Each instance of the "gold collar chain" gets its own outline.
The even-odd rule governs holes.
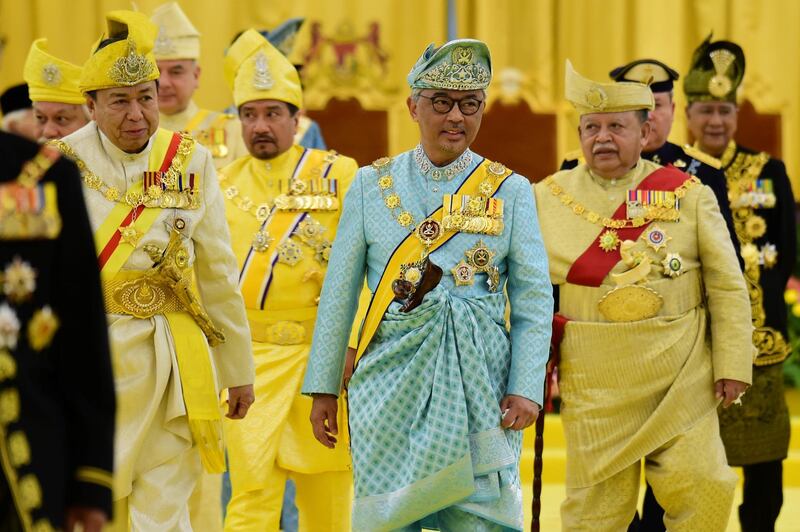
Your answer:
[[[271,205],[268,201],[256,205],[254,201],[248,196],[242,196],[238,188],[227,180],[227,176],[220,172],[218,175],[220,185],[226,198],[234,204],[239,209],[252,215],[260,222],[264,222],[268,218],[271,211]]]
[[[610,229],[618,229],[636,227],[640,227],[652,221],[655,218],[643,217],[639,217],[632,219],[616,219],[602,216],[596,212],[589,209],[581,203],[576,201],[571,195],[553,180],[553,176],[550,176],[543,181],[549,188],[552,194],[559,199],[564,206],[568,208],[576,215],[583,218],[591,223]],[[683,198],[688,190],[695,185],[700,183],[699,179],[695,177],[691,177],[681,185],[674,190],[675,198]]]
[[[70,145],[60,140],[48,141],[78,166],[84,182],[87,187],[98,191],[109,201],[127,204],[132,207],[143,205],[150,207],[161,207],[164,190],[156,185],[151,185],[146,191],[140,192],[130,191],[123,195],[118,188],[109,185],[87,167],[84,161],[80,158]],[[176,183],[187,156],[191,153],[194,141],[191,136],[181,133],[181,139],[177,151],[168,169],[162,178],[162,182],[168,186],[172,186]]]

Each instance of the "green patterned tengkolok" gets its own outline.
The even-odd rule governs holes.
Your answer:
[[[407,78],[410,87],[414,89],[478,90],[487,88],[491,80],[491,60],[489,50],[484,42],[472,39],[459,39],[450,41],[438,48],[431,44],[425,50],[412,69]]]
[[[743,80],[745,69],[745,57],[741,47],[731,41],[710,41],[713,36],[709,35],[694,52],[690,69],[684,80],[684,91],[689,103],[700,101],[719,101],[736,102],[737,90]]]

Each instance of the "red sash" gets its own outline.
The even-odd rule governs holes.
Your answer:
[[[98,255],[98,260],[101,271],[120,243],[121,239],[121,231],[114,231],[108,241]],[[159,168],[159,172],[165,172],[169,169],[176,154],[181,141],[181,136],[177,133],[173,133],[164,158]],[[130,210],[130,211],[119,226],[121,228],[127,227],[140,216],[145,207],[144,205],[138,205]]]
[[[604,228],[596,238],[577,260],[572,265],[566,277],[567,282],[578,285],[597,287],[601,285],[602,281],[621,259],[619,245],[615,250],[607,252],[599,247],[600,236],[607,230]],[[656,170],[648,176],[637,186],[636,190],[674,190],[692,177],[670,165]],[[615,229],[620,241],[629,240],[636,240],[648,226],[649,222],[639,227],[630,227]],[[626,202],[622,202],[611,218],[617,220],[626,219]]]

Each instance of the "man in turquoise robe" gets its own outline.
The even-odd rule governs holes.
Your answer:
[[[469,150],[478,130],[491,74],[489,52],[484,42],[456,39],[437,49],[429,45],[407,78],[412,89],[408,102],[411,117],[420,124],[421,142],[415,149],[360,169],[347,194],[322,293],[310,358],[302,392],[315,397],[310,421],[318,441],[331,448],[339,430],[335,398],[341,391],[349,336],[365,274],[374,298],[362,329],[357,362],[349,384],[349,427],[355,476],[354,529],[419,531],[423,527],[444,530],[523,530],[523,517],[519,467],[522,430],[535,421],[542,403],[545,366],[548,355],[553,304],[546,255],[539,230],[534,200],[527,179]],[[379,303],[389,285],[428,291],[422,263],[398,263],[397,254],[416,241],[424,256],[444,272],[440,282],[425,294],[420,305],[407,313],[390,292],[385,305]],[[510,329],[504,320],[507,301],[510,305]],[[403,299],[404,293],[395,289],[396,298]]]

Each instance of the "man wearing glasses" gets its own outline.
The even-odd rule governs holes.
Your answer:
[[[479,128],[492,69],[487,45],[477,40],[456,40],[437,48],[429,45],[407,77],[412,91],[407,103],[412,119],[420,125],[420,144],[414,149],[360,169],[346,197],[322,293],[303,393],[313,396],[311,420],[315,436],[325,446],[333,449],[344,427],[337,420],[337,401],[345,368],[345,351],[365,274],[373,297],[363,323],[348,393],[350,442],[355,476],[353,529],[419,531],[423,527],[444,530],[523,530],[519,465],[522,430],[534,423],[540,408],[553,302],[533,197],[527,179],[469,150]],[[505,327],[506,288],[511,307],[510,332]]]

